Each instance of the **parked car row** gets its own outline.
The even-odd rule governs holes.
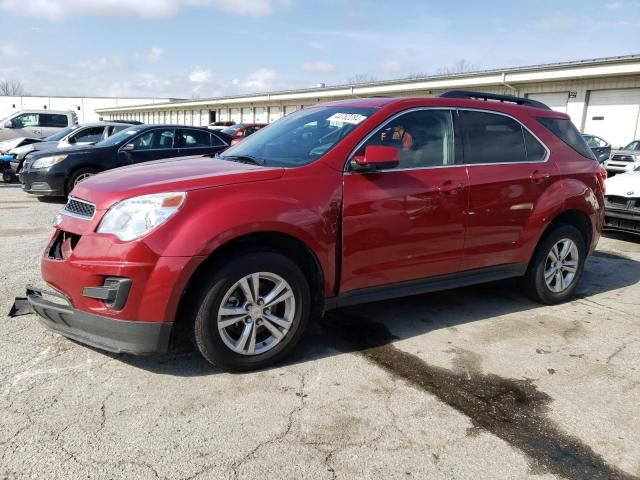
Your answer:
[[[21,173],[28,191],[70,193],[67,204],[55,220],[55,230],[41,260],[43,277],[56,291],[29,288],[27,298],[48,328],[81,342],[109,351],[141,354],[168,350],[180,332],[186,332],[207,361],[226,369],[241,370],[261,368],[283,359],[299,342],[313,317],[336,307],[514,277],[518,277],[527,294],[541,303],[554,304],[570,299],[583,272],[585,261],[597,244],[604,221],[604,183],[607,175],[568,117],[535,100],[474,92],[449,92],[440,97],[420,99],[388,98],[354,99],[309,107],[285,117],[211,159],[196,155],[176,161],[168,151],[177,155],[227,149],[220,132],[181,126],[139,126],[128,128],[92,147],[37,153]],[[69,173],[104,165],[126,165],[74,184]],[[152,158],[165,159],[141,165]]]

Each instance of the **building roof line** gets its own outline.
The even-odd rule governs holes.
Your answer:
[[[450,74],[442,74],[413,78],[406,78],[362,83],[329,85],[328,86],[255,93],[160,103],[105,108],[95,110],[99,112],[108,112],[143,109],[149,107],[156,109],[165,109],[178,108],[182,106],[203,106],[208,104],[245,103],[270,101],[286,96],[301,96],[298,98],[313,98],[315,93],[320,97],[343,96],[349,94],[354,95],[355,90],[369,90],[374,91],[379,88],[394,91],[402,91],[397,86],[405,86],[411,91],[413,86],[429,82],[452,82],[452,87],[463,80],[471,81],[494,75],[500,76],[499,83],[494,79],[488,80],[488,84],[502,84],[506,75],[523,74],[534,72],[540,73],[568,69],[596,67],[608,65],[640,63],[640,54],[629,55],[572,61],[551,63]],[[449,88],[446,86],[434,86],[435,89]]]

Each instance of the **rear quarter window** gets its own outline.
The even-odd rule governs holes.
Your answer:
[[[584,157],[590,159],[595,160],[595,156],[580,133],[570,120],[540,117],[538,121],[571,148]]]

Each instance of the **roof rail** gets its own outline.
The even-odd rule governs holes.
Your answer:
[[[445,98],[476,99],[488,101],[491,100],[498,101],[502,103],[514,103],[520,105],[524,105],[542,109],[551,110],[547,105],[541,102],[527,98],[505,95],[486,93],[473,91],[457,90],[453,90],[442,93],[438,96]]]

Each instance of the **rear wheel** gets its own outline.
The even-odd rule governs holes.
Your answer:
[[[66,194],[68,195],[73,189],[77,184],[95,174],[99,172],[95,169],[89,168],[80,168],[71,174],[67,181],[66,188]]]
[[[522,280],[523,287],[528,296],[535,300],[545,304],[556,304],[565,301],[573,295],[584,269],[587,252],[585,242],[579,230],[570,225],[560,225],[553,228],[543,237],[534,254],[527,271]]]
[[[276,252],[260,252],[243,254],[234,258],[219,268],[203,286],[196,296],[196,314],[194,324],[194,338],[197,348],[209,362],[228,370],[239,371],[263,368],[279,361],[291,351],[302,337],[309,322],[311,297],[308,283],[303,273],[292,260]]]

